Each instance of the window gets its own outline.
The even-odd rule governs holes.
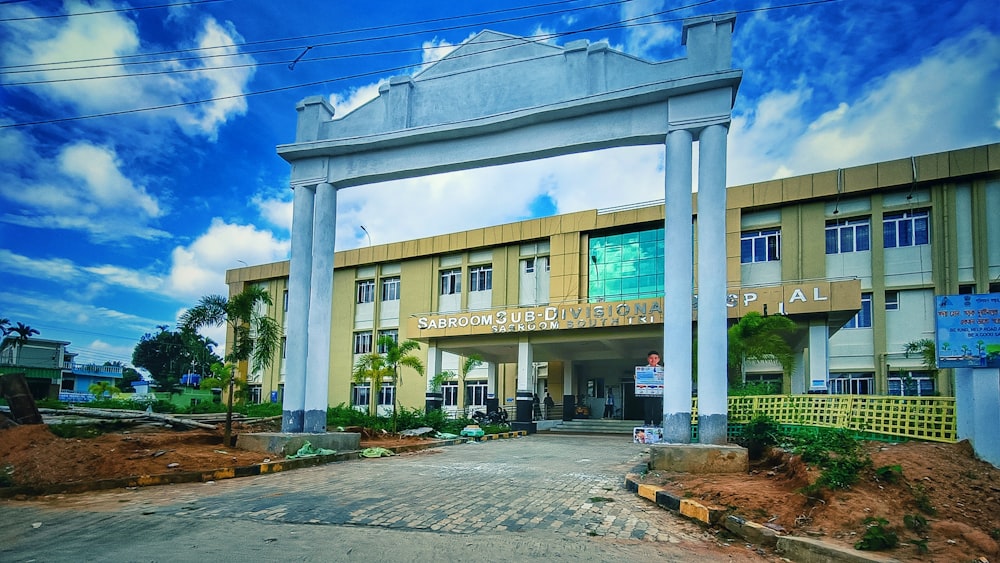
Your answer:
[[[288,298],[289,294],[288,290],[284,290],[283,293],[283,309],[286,313],[288,310]]]
[[[375,284],[374,280],[364,280],[357,282],[356,302],[359,304],[366,303],[370,303],[374,301],[374,292]]]
[[[283,359],[287,358],[286,357],[287,337],[282,337],[280,343],[280,348],[281,358]]]
[[[907,372],[900,372],[890,373],[888,380],[889,395],[902,396],[929,396],[935,394],[935,380],[924,371],[911,371]]]
[[[395,403],[395,384],[385,384],[385,382],[379,390],[378,405],[381,406],[393,406]]]
[[[381,301],[396,301],[400,299],[400,277],[382,278],[381,291]]]
[[[741,234],[741,263],[746,263],[776,261],[780,259],[780,229],[769,229],[765,230],[745,232]]]
[[[844,327],[849,329],[858,328],[872,328],[872,293],[868,292],[862,293],[861,300],[861,308],[857,315],[848,322]]]
[[[889,290],[885,292],[885,310],[899,310],[899,298],[898,291],[894,290]]]
[[[619,301],[662,296],[664,284],[664,228],[657,228],[596,237],[591,237],[589,245],[589,269],[588,296],[592,302],[603,301]]]
[[[760,373],[756,374],[748,373],[745,376],[745,382],[748,384],[755,384],[767,387],[766,394],[781,394],[783,385],[783,375],[780,373]]]
[[[971,294],[975,294],[976,285],[972,284],[964,284],[959,286],[959,295]]]
[[[458,381],[446,381],[442,383],[443,406],[450,407],[454,407],[458,405]]]
[[[535,258],[527,258],[523,260],[524,268],[524,273],[534,273],[535,269]]]
[[[486,265],[484,266],[474,266],[470,268],[469,289],[470,292],[479,291],[487,291],[492,289],[492,265]]]
[[[904,247],[929,244],[929,214],[927,209],[897,213],[887,213],[883,217],[884,248]]]
[[[254,404],[258,404],[262,402],[262,390],[260,386],[249,386],[249,395],[250,393],[249,401]]]
[[[391,337],[394,342],[398,343],[398,329],[388,329],[384,330],[379,330],[379,341],[381,341],[383,337]],[[386,347],[380,343],[379,343],[377,347],[379,353],[385,354],[387,351]]]
[[[371,332],[358,332],[354,334],[353,354],[362,354],[371,353],[373,348],[373,337]]]
[[[826,225],[826,254],[833,254],[866,251],[870,250],[870,219],[866,218],[834,221],[828,221]]]
[[[370,383],[352,383],[351,402],[352,406],[358,407],[356,406],[368,407],[370,403],[370,394],[371,388]]]
[[[874,389],[874,374],[870,373],[830,373],[830,377],[827,384],[829,394],[842,394],[869,395],[873,393]]]
[[[441,294],[444,295],[461,294],[461,269],[451,269],[441,271]]]
[[[467,384],[466,389],[468,401],[467,402],[467,406],[486,406],[487,388],[487,383],[483,381],[481,382],[471,382]]]

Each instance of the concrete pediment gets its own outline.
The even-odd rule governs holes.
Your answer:
[[[670,126],[689,127],[715,122],[727,122],[742,72],[731,68],[731,39],[734,15],[702,17],[685,22],[683,38],[688,50],[686,58],[652,63],[615,50],[603,42],[572,41],[560,46],[488,30],[473,36],[444,57],[412,76],[395,76],[380,87],[378,97],[344,116],[333,116],[333,109],[321,97],[300,101],[296,143],[277,147],[280,155],[293,164],[293,184],[308,183],[325,176],[340,187],[479,166],[501,164],[601,148],[662,142]],[[488,145],[475,143],[487,137],[494,139]]]

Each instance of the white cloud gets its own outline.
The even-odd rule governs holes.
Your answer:
[[[290,231],[292,223],[292,203],[291,198],[269,198],[261,194],[257,194],[252,198],[251,202],[259,211],[261,218],[276,227],[286,231]],[[292,190],[286,190],[287,193]]]
[[[643,58],[650,58],[657,49],[672,48],[679,43],[680,34],[678,28],[670,25],[648,23],[658,18],[642,18],[647,15],[662,11],[663,7],[663,0],[634,0],[621,5],[621,20],[630,24],[625,33],[625,51],[629,54]]]
[[[172,262],[167,287],[171,295],[178,300],[195,300],[205,295],[214,294],[229,295],[225,281],[225,270],[241,267],[240,260],[251,265],[262,264],[287,259],[290,242],[276,239],[269,231],[262,231],[253,226],[229,224],[215,217],[207,231],[188,246],[176,246],[171,254]]]
[[[790,91],[773,91],[762,97],[756,107],[734,117],[730,137],[729,180],[730,185],[851,166],[995,142],[1000,135],[1000,91],[995,87],[1000,81],[1000,37],[977,28],[962,37],[943,43],[912,66],[898,70],[858,89],[856,98],[842,101],[810,118],[807,113],[813,90],[806,85]]]
[[[99,242],[122,241],[131,238],[151,239],[165,237],[167,233],[153,226],[153,221],[164,215],[165,210],[159,201],[148,193],[144,186],[137,185],[123,173],[124,165],[113,148],[80,141],[61,148],[50,163],[38,162],[31,174],[19,177],[18,182],[0,182],[0,195],[16,205],[1,217],[0,221],[31,228],[65,229],[86,232],[91,240]]]
[[[364,104],[378,97],[379,93],[379,87],[383,84],[388,84],[388,79],[382,79],[376,83],[350,89],[343,93],[337,92],[330,95],[329,102],[335,109],[335,119],[342,118]]]
[[[29,25],[12,25],[0,57],[5,66],[28,65],[22,73],[1,75],[0,79],[8,83],[48,81],[31,86],[32,92],[46,101],[73,108],[72,113],[88,114],[123,111],[182,103],[211,98],[227,98],[202,104],[186,105],[162,111],[134,114],[139,119],[172,119],[189,135],[215,140],[219,127],[234,116],[246,114],[247,106],[244,94],[255,71],[253,56],[239,54],[234,44],[243,40],[231,24],[221,24],[211,17],[203,18],[193,40],[182,40],[175,45],[145,44],[135,23],[123,11],[76,17],[57,18],[34,21]],[[159,61],[137,64],[131,56],[150,51],[214,47],[201,58],[191,61],[164,58]],[[66,2],[66,9],[71,14],[115,7],[109,2],[96,2],[92,5],[80,2]],[[182,37],[185,27],[176,24],[173,29]],[[51,64],[64,61],[83,61],[79,63]]]
[[[11,274],[39,279],[69,281],[79,277],[80,272],[75,264],[70,260],[61,258],[41,259],[20,255],[5,249],[0,249],[0,270]]]

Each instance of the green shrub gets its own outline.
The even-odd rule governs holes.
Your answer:
[[[869,517],[864,520],[866,530],[861,540],[856,543],[854,547],[859,550],[882,550],[894,548],[898,543],[898,537],[896,533],[886,528],[889,523],[885,518],[879,518]]]
[[[921,483],[915,487],[911,488],[918,509],[927,514],[932,516],[936,514],[936,510],[931,503],[929,496]]]
[[[926,518],[919,514],[906,514],[903,519],[904,525],[911,530],[918,533],[923,533],[930,529]]]
[[[902,478],[902,469],[900,465],[896,464],[897,465],[883,466],[875,469],[875,476],[878,481],[894,484],[900,482]]]
[[[250,417],[257,418],[263,418],[283,415],[282,414],[282,403],[277,403],[265,402],[267,403],[251,404],[245,404],[241,405],[240,412]]]
[[[12,475],[14,471],[14,466],[7,464],[0,468],[0,487],[8,487],[13,486],[14,482],[13,481]]]
[[[768,447],[773,446],[781,442],[782,436],[778,422],[764,413],[756,413],[748,423],[743,426],[740,440],[740,444],[747,448],[750,459],[760,459]]]
[[[812,484],[802,490],[808,495],[813,496],[823,489],[847,489],[858,481],[860,472],[871,467],[871,460],[865,451],[861,442],[857,440],[851,432],[844,429],[823,429],[814,436],[801,436],[795,439],[794,453],[799,454],[806,463],[819,466],[822,470],[820,477]]]

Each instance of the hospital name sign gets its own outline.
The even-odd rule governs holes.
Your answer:
[[[410,333],[420,338],[432,337],[613,327],[662,324],[664,315],[662,297],[607,303],[581,303],[550,305],[531,307],[510,307],[498,309],[435,314],[428,313],[409,318]],[[740,317],[751,311],[774,314],[789,314],[843,310],[857,310],[860,306],[860,283],[857,279],[840,282],[822,282],[806,285],[779,286],[730,291],[727,296],[730,317]]]

